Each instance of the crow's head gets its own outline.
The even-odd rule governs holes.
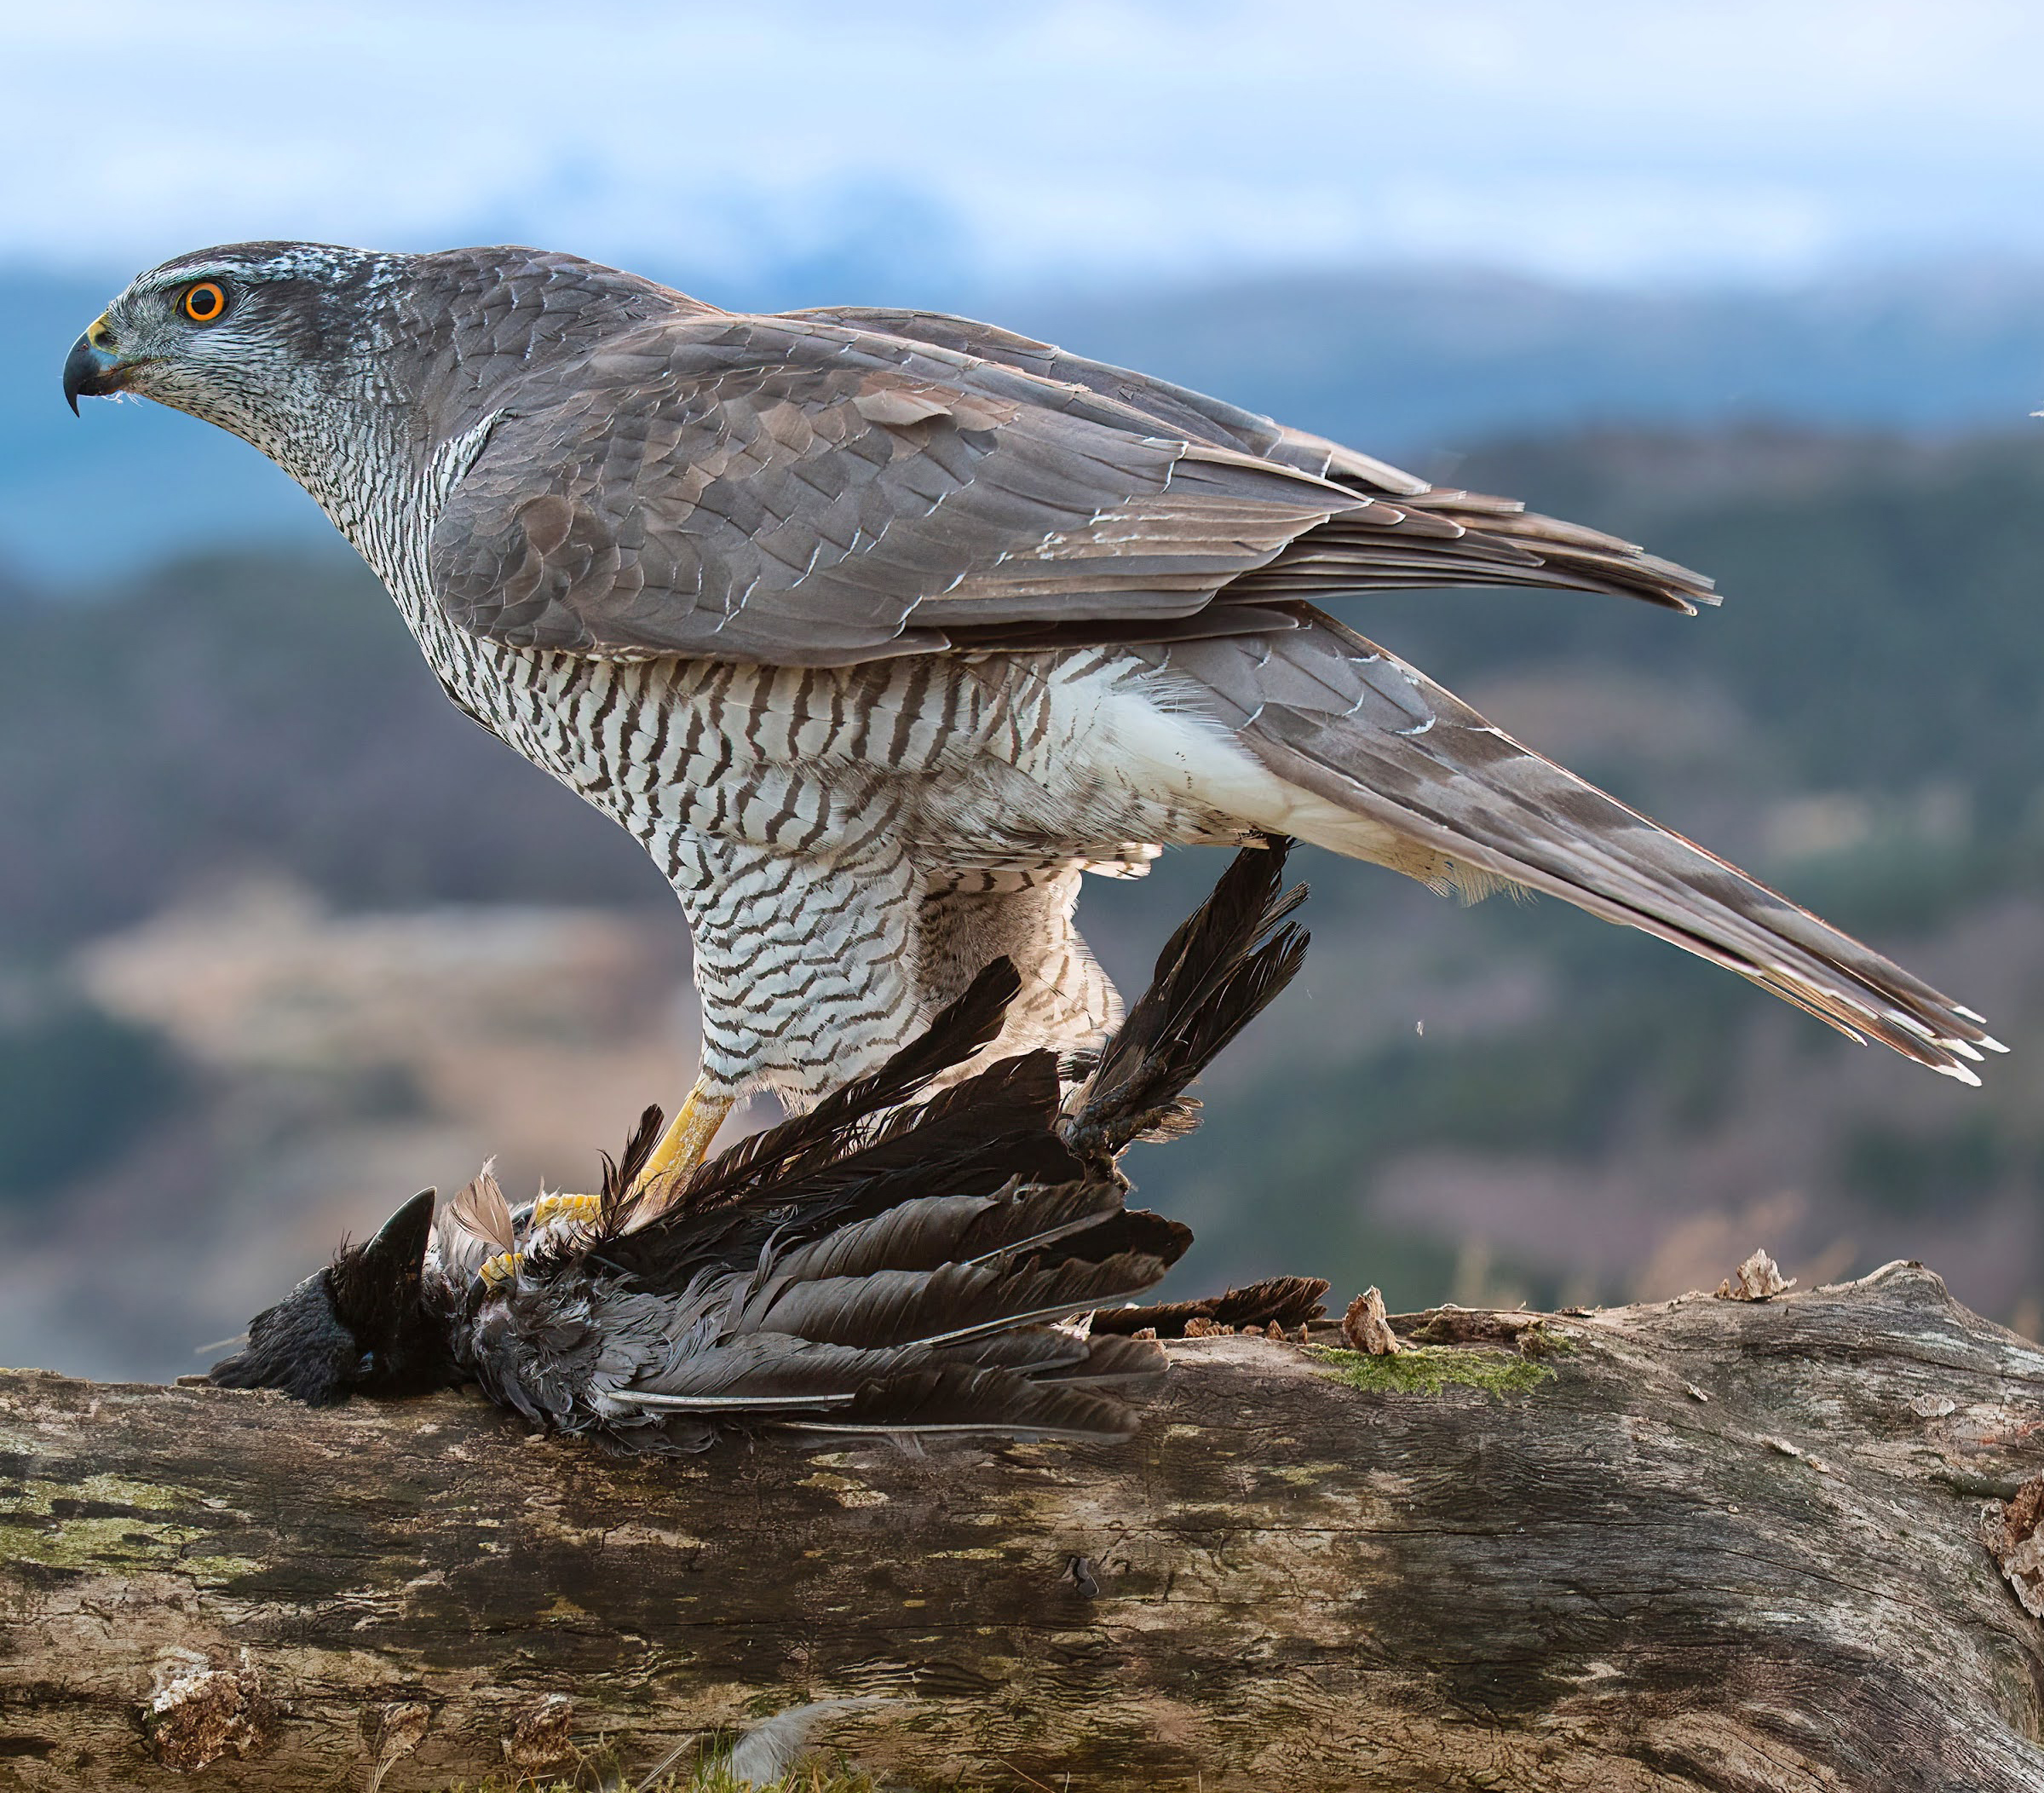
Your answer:
[[[301,1283],[284,1300],[255,1317],[244,1348],[212,1367],[208,1378],[218,1387],[278,1389],[313,1405],[335,1404],[355,1393],[383,1398],[421,1393],[458,1381],[442,1324],[423,1300],[423,1260],[432,1234],[435,1193],[429,1189],[411,1199],[364,1246],[343,1246],[331,1264]]]

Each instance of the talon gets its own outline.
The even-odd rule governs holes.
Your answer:
[[[487,1287],[493,1289],[506,1282],[515,1280],[521,1271],[523,1253],[515,1251],[499,1253],[481,1265],[477,1273]]]
[[[532,1210],[530,1225],[534,1231],[558,1221],[592,1222],[597,1218],[602,1202],[601,1196],[588,1194],[550,1193],[539,1196]]]

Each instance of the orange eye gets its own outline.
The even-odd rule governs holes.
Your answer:
[[[216,320],[223,314],[227,303],[226,296],[221,285],[212,281],[202,281],[188,288],[182,296],[180,304],[185,316],[194,322],[209,323]]]

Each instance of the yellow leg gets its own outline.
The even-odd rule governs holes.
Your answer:
[[[636,1185],[641,1190],[656,1182],[677,1180],[689,1174],[703,1162],[711,1140],[734,1103],[731,1098],[705,1095],[700,1080],[661,1138]]]

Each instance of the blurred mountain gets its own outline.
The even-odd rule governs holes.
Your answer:
[[[1191,1220],[1200,1237],[1179,1286],[1286,1269],[1382,1285],[1393,1302],[1662,1295],[1715,1280],[1762,1242],[1807,1282],[1905,1254],[1932,1261],[1974,1305],[2035,1332],[2044,1322],[2044,437],[1604,429],[1496,443],[1465,458],[1456,476],[1631,535],[1721,578],[1726,606],[1690,621],[1609,599],[1517,593],[1393,593],[1337,608],[1539,747],[1758,872],[1986,1012],[2013,1051],[1974,1093],[1827,1030],[1724,973],[1553,902],[1458,907],[1378,870],[1303,853],[1315,943],[1303,980],[1208,1080],[1209,1121],[1197,1145],[1145,1149],[1131,1165],[1146,1198]],[[674,1102],[687,1057],[680,916],[633,843],[448,707],[384,596],[352,561],[320,552],[189,557],[60,598],[12,597],[0,686],[0,1202],[38,1222],[0,1292],[0,1359],[166,1374],[423,1182],[458,1183],[497,1150],[521,1179],[582,1177],[643,1102]],[[1085,925],[1125,989],[1221,865],[1218,854],[1173,854],[1143,882],[1091,888]]]
[[[1002,320],[1104,360],[1163,374],[1371,451],[1422,458],[1517,432],[1550,433],[1589,424],[1694,429],[1759,420],[1926,432],[2011,426],[2044,404],[2044,269],[1978,266],[1859,275],[1792,291],[1663,291],[1568,289],[1500,274],[1336,275],[1266,279],[1177,292],[1016,303]]]
[[[694,1069],[693,1018],[685,1005],[685,937],[668,920],[563,906],[442,906],[418,911],[334,914],[302,886],[272,877],[226,885],[94,943],[71,962],[72,983],[101,1033],[95,1060],[51,1023],[0,1034],[0,1072],[43,1059],[25,1088],[41,1101],[24,1139],[66,1142],[60,1207],[28,1203],[0,1150],[0,1198],[40,1217],[0,1271],[0,1359],[61,1363],[80,1375],[168,1376],[204,1366],[193,1347],[229,1334],[330,1254],[343,1233],[360,1237],[389,1214],[392,1195],[437,1181],[452,1194],[492,1156],[511,1189],[590,1183],[601,1144],[615,1150],[647,1100],[677,1101]],[[179,1073],[173,1103],[155,1081],[135,1076],[168,1058]],[[0,1083],[0,1129],[9,1124],[12,1086]],[[48,1063],[49,1045],[72,1047]]]
[[[913,281],[867,245],[786,267],[738,291],[704,290],[700,296],[741,308],[852,302],[914,303],[982,316],[1106,360],[1154,372],[1440,474],[1453,453],[1511,432],[1547,433],[1587,424],[1701,428],[1751,420],[1931,433],[2013,426],[2044,403],[2044,269],[1979,265],[1866,274],[1796,291],[1688,292],[1566,289],[1494,274],[1325,274],[1168,290],[1063,294],[972,289],[958,274],[896,246],[896,258],[924,271]],[[57,378],[67,346],[122,283],[118,273],[95,282],[19,269],[0,275],[0,315],[11,353],[0,362],[0,566],[60,585],[221,540],[325,540],[315,507],[259,454],[153,406],[86,405],[82,424],[65,413]],[[688,288],[688,269],[648,269]]]

